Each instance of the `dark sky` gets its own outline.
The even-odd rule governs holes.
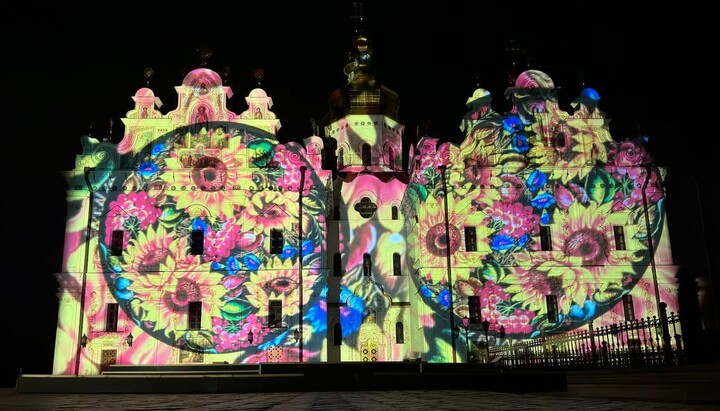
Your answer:
[[[199,67],[199,46],[214,50],[207,67],[220,72],[230,66],[229,82],[235,94],[227,107],[238,114],[246,108],[244,98],[257,84],[252,74],[259,66],[266,72],[261,85],[274,100],[273,109],[283,124],[278,136],[281,141],[298,140],[311,135],[310,119],[320,120],[327,112],[329,94],[346,83],[343,71],[352,32],[349,2],[308,1],[240,3],[230,7],[213,2],[158,4],[154,2],[138,2],[88,10],[77,5],[4,2],[3,32],[6,92],[3,105],[10,134],[4,134],[8,189],[3,197],[2,222],[6,236],[3,298],[6,344],[4,376],[19,366],[29,373],[51,373],[57,305],[55,273],[61,271],[66,187],[60,172],[74,167],[75,156],[81,152],[80,138],[93,122],[96,136],[107,137],[111,117],[114,122],[112,141],[119,142],[123,131],[120,119],[133,107],[131,96],[145,84],[143,69],[151,66],[156,72],[149,85],[163,102],[162,113],[174,109],[178,100],[173,87],[180,84],[186,71]],[[400,94],[400,121],[406,125],[406,138],[415,138],[415,128],[430,120],[429,134],[444,141],[461,142],[459,123],[466,110],[465,103],[478,84],[493,94],[495,111],[504,112],[509,106],[503,96],[508,58],[505,48],[511,38],[528,53],[531,68],[546,72],[559,88],[560,106],[567,111],[583,85],[595,88],[601,96],[600,107],[612,121],[609,129],[616,141],[647,134],[659,165],[698,170],[710,157],[712,128],[701,117],[710,103],[710,92],[702,91],[706,78],[714,89],[710,61],[715,47],[709,39],[711,13],[688,2],[607,3],[577,2],[562,8],[542,2],[427,2],[410,7],[374,1],[363,3],[365,31],[372,43],[376,79]]]

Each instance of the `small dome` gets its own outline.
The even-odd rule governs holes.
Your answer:
[[[466,105],[471,105],[474,101],[490,95],[490,92],[485,89],[481,88],[477,88],[479,89],[476,89],[471,97],[467,99]]]
[[[149,88],[145,88],[145,87],[137,90],[136,94],[135,92],[135,97],[154,97],[154,92]]]
[[[598,93],[595,89],[591,88],[585,88],[581,91],[580,95],[589,99],[596,101],[600,100],[600,97]]]
[[[517,79],[515,85],[516,88],[540,88],[553,89],[555,88],[554,84],[552,80],[546,73],[536,70],[529,70],[520,74]]]
[[[250,91],[248,98],[249,97],[262,98],[268,97],[266,92],[262,89],[260,88],[256,88]]]
[[[203,68],[191,70],[183,80],[183,85],[185,86],[207,88],[211,88],[222,85],[222,79],[215,71]]]

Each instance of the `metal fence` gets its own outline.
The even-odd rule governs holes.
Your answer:
[[[537,339],[518,342],[508,341],[504,344],[487,347],[490,360],[502,366],[513,368],[553,368],[566,369],[638,367],[680,365],[685,359],[683,350],[679,316],[674,313],[666,314],[666,304],[661,303],[661,314],[660,319],[654,316],[596,328],[591,321],[586,329],[562,334],[544,335]]]

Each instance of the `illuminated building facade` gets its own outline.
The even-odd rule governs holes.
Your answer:
[[[142,364],[391,361],[465,362],[467,347],[486,339],[475,325],[488,320],[490,333],[505,332],[501,344],[628,320],[657,316],[660,301],[677,313],[677,288],[664,206],[663,169],[654,165],[642,139],[614,142],[595,90],[587,88],[573,103],[573,114],[559,109],[552,79],[542,72],[528,69],[506,93],[513,101],[512,109],[503,115],[492,110],[490,92],[478,88],[467,101],[468,112],[459,124],[466,137],[460,146],[425,136],[403,151],[404,126],[398,117],[399,96],[373,78],[367,41],[360,34],[354,38],[354,60],[345,67],[348,83],[330,95],[330,111],[319,128],[302,142],[280,142],[275,136],[281,125],[266,91],[256,87],[245,98],[248,109],[237,115],[225,106],[233,92],[216,72],[204,67],[189,72],[179,87],[176,108],[163,114],[160,101],[147,86],[136,91],[132,108],[123,119],[125,134],[118,144],[85,136],[74,170],[67,171],[68,211],[63,270],[58,276],[60,301],[53,374],[99,374],[108,364]],[[456,332],[465,316],[473,326],[468,334]]]

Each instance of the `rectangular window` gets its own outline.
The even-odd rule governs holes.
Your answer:
[[[333,263],[333,276],[342,276],[342,258],[340,253],[336,253],[334,254]]]
[[[268,317],[268,328],[276,328],[281,327],[282,323],[282,300],[269,300]]]
[[[476,295],[468,296],[469,314],[469,324],[480,324],[482,320],[481,317],[481,313],[480,296]]]
[[[282,230],[276,229],[272,229],[270,233],[270,254],[282,254],[283,250],[284,236]]]
[[[204,252],[204,230],[193,230],[191,234],[191,255],[202,255]]]
[[[623,302],[623,306],[625,319],[627,321],[631,321],[635,320],[634,308],[632,296],[628,294],[624,294],[622,298]]]
[[[464,227],[465,237],[465,245],[466,251],[477,251],[477,246],[476,227],[468,227]]]
[[[118,320],[118,311],[119,313],[118,307],[119,307],[117,303],[108,303],[106,306],[105,331],[110,332],[117,332]]]
[[[613,226],[614,236],[615,240],[615,244],[616,250],[626,250],[626,248],[624,230],[623,226]]]
[[[188,330],[200,330],[202,325],[202,302],[198,301],[191,301],[188,305]]]
[[[336,346],[341,346],[342,344],[342,328],[340,323],[335,323],[334,327],[333,338],[333,345]]]
[[[402,275],[401,270],[401,257],[399,253],[394,253],[393,256],[393,272],[394,276],[400,276]]]
[[[558,323],[558,313],[557,296],[553,295],[547,295],[546,298],[547,310],[548,322],[553,323]]]
[[[363,275],[366,276],[370,276],[371,274],[371,270],[372,264],[371,259],[369,254],[365,253],[363,256]]]
[[[123,252],[124,244],[124,230],[112,230],[111,251],[111,255],[116,256],[121,256]]]
[[[541,225],[540,228],[540,235],[541,251],[552,251],[552,241],[550,228],[549,226]]]

